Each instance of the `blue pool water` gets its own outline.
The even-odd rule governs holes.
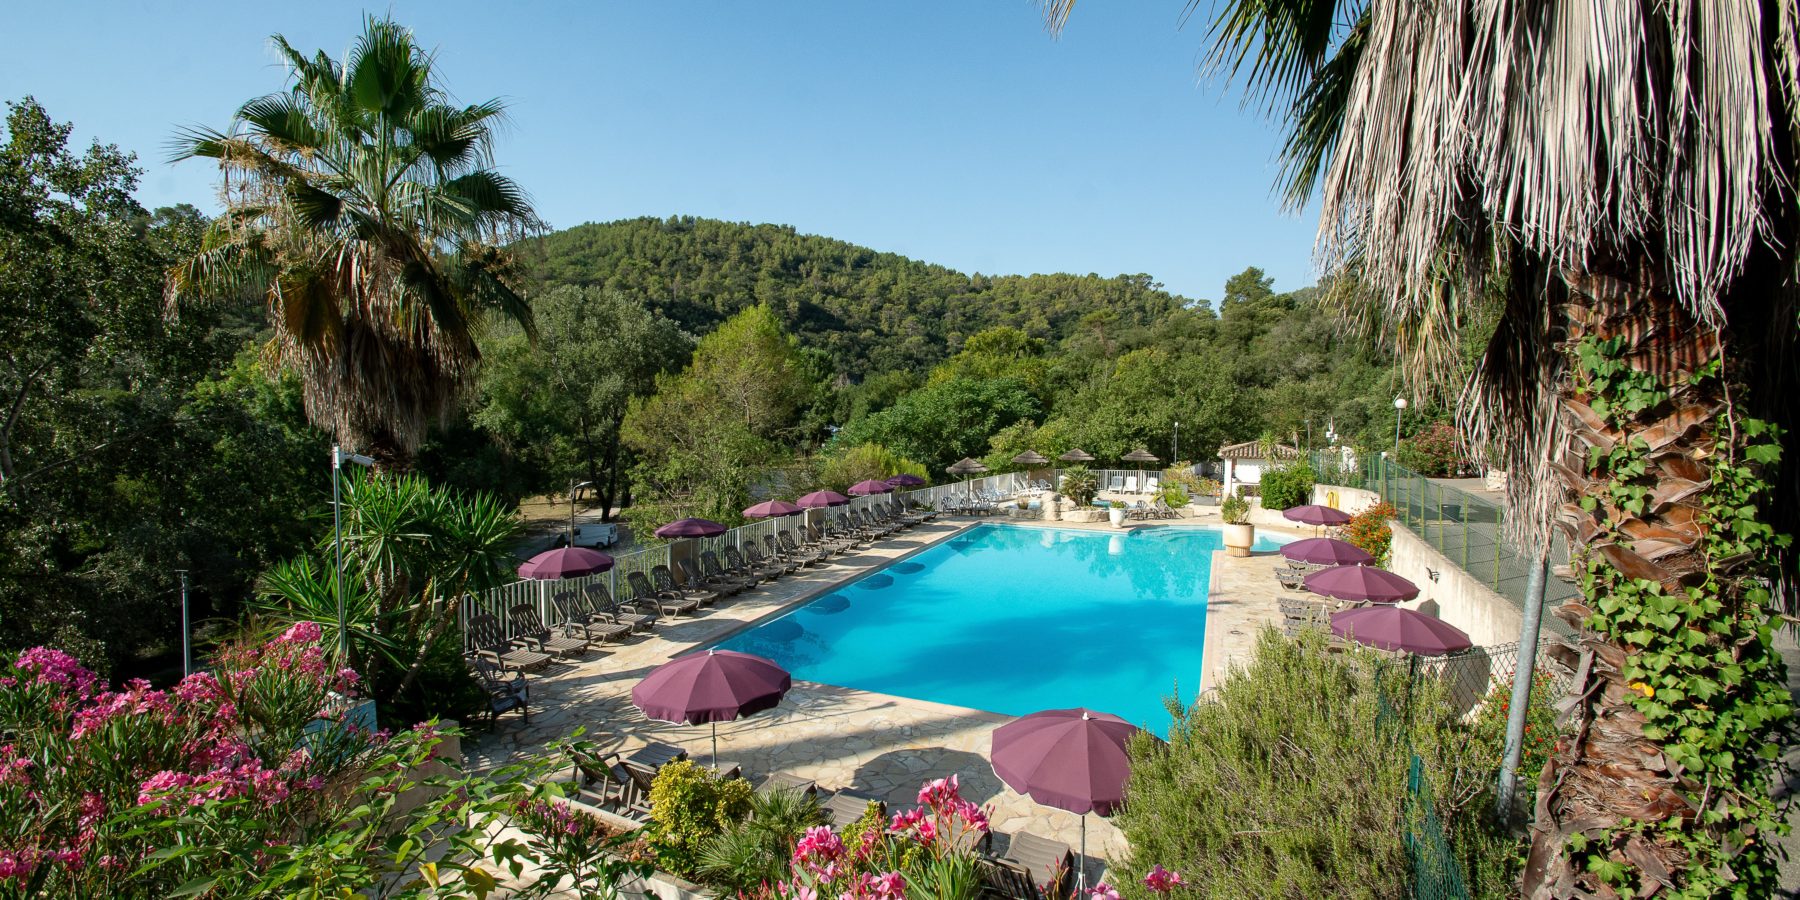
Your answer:
[[[1014,715],[1045,709],[1081,706],[1111,712],[1164,735],[1169,721],[1163,699],[1176,694],[1191,703],[1200,681],[1211,558],[1223,544],[1217,528],[1174,526],[1107,532],[986,524],[838,588],[787,614],[734,635],[718,646],[773,658],[800,679]],[[1285,541],[1258,536],[1256,550],[1275,550]]]

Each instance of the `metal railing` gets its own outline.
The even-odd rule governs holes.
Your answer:
[[[467,626],[472,617],[485,614],[494,616],[506,634],[512,634],[512,610],[523,603],[532,605],[541,621],[551,628],[563,624],[564,618],[552,600],[556,593],[584,589],[593,582],[604,583],[615,598],[629,596],[628,577],[635,572],[649,573],[654,567],[671,565],[673,543],[664,543],[614,555],[615,566],[605,573],[561,580],[522,580],[463,597],[458,616],[465,650],[469,649]],[[749,522],[713,537],[688,539],[694,558],[707,549],[718,553],[728,546],[741,549],[749,543],[764,549],[764,538],[799,526],[800,516]],[[852,498],[851,504],[826,511],[834,517],[849,511],[863,510],[903,497],[910,503],[925,503],[935,507],[938,498],[952,492],[959,494],[967,488],[960,482],[893,494]],[[975,490],[1016,490],[1015,482],[1023,482],[1023,475],[1003,474],[974,481]],[[808,513],[808,521],[816,520],[818,513]]]
[[[1430,479],[1379,454],[1366,454],[1354,469],[1332,469],[1332,460],[1315,453],[1313,463],[1323,482],[1373,491],[1396,509],[1396,519],[1466,572],[1523,611],[1530,561],[1502,539],[1507,514],[1502,506],[1439,480]],[[1552,576],[1548,581],[1545,598],[1547,608],[1579,593],[1573,584]],[[1560,532],[1552,532],[1551,565],[1566,564],[1570,556],[1567,544]],[[1545,627],[1563,636],[1573,632],[1559,618],[1544,616]]]

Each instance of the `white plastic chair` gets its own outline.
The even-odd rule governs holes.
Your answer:
[[[1138,477],[1134,475],[1125,477],[1125,482],[1124,493],[1137,493]]]

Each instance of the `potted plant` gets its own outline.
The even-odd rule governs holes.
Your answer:
[[[1110,504],[1108,511],[1108,517],[1111,524],[1115,527],[1121,527],[1124,522],[1127,509],[1126,504],[1121,501],[1113,500]]]
[[[1224,542],[1228,556],[1237,557],[1249,557],[1256,537],[1254,527],[1250,522],[1250,504],[1242,497],[1235,494],[1224,499],[1221,504],[1221,516],[1224,522]]]

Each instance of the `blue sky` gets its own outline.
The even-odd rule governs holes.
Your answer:
[[[1316,209],[1284,214],[1272,190],[1279,133],[1260,113],[1240,109],[1237,93],[1197,75],[1206,21],[1182,22],[1183,0],[1080,4],[1062,40],[1051,40],[1030,2],[671,2],[597,4],[396,2],[391,4],[30,3],[11,8],[0,44],[0,99],[35,95],[58,121],[73,121],[82,144],[96,137],[137,153],[145,170],[140,198],[149,207],[185,201],[212,210],[215,172],[203,163],[166,164],[166,143],[181,124],[225,125],[237,104],[285,85],[266,37],[279,31],[298,47],[343,54],[367,10],[389,11],[437,52],[443,81],[463,101],[503,96],[512,109],[497,161],[530,191],[541,213],[555,228],[633,216],[682,214],[777,223],[973,272],[1149,273],[1179,294],[1216,300],[1226,277],[1252,264],[1265,268],[1281,291],[1309,284]]]

